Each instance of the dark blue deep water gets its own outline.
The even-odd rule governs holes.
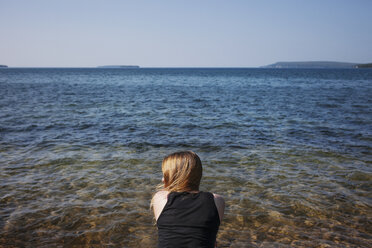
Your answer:
[[[160,161],[166,154],[181,150],[192,150],[200,155],[205,169],[201,189],[224,195],[228,207],[218,235],[219,247],[372,247],[372,201],[371,197],[372,173],[372,70],[366,69],[140,69],[0,69],[0,246],[21,247],[25,246],[36,247],[95,246],[156,247],[156,230],[149,207],[151,196],[161,179]]]

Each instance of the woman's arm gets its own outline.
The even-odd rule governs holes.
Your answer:
[[[154,213],[154,216],[156,220],[158,219],[167,202],[167,197],[169,193],[168,191],[158,191],[153,197],[152,201],[152,205]]]
[[[214,201],[217,208],[220,220],[221,223],[224,215],[225,203],[225,202],[222,196],[217,194],[213,194],[214,196]]]

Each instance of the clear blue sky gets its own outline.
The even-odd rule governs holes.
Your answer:
[[[372,0],[208,0],[135,0],[131,1],[121,0],[0,0],[0,64],[23,67],[94,67],[98,65],[120,65],[133,64],[145,67],[254,67],[281,61],[304,61],[319,60],[367,63],[372,61]]]

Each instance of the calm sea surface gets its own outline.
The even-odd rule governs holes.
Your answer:
[[[155,186],[161,182],[161,160],[167,154],[181,150],[192,150],[200,155],[204,168],[201,190],[222,194],[226,200],[226,214],[219,231],[218,240],[219,247],[372,247],[372,70],[364,69],[337,70],[265,69],[10,69],[0,69],[0,247],[156,247],[157,232],[149,205]]]

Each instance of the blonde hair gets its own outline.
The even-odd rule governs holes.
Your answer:
[[[196,191],[198,191],[202,175],[202,164],[200,159],[198,155],[191,151],[182,151],[180,152],[176,152],[169,155],[164,158],[162,164],[162,169],[164,181],[164,184],[162,184],[157,188],[171,192]]]

